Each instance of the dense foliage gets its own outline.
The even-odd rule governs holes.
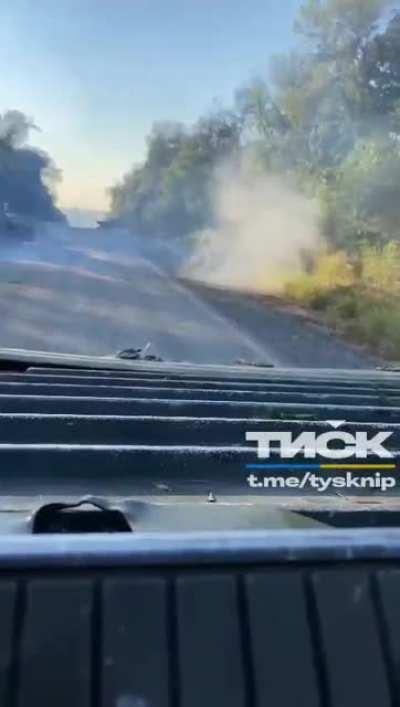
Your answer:
[[[16,111],[6,111],[0,118],[0,214],[4,208],[32,221],[57,221],[64,220],[63,214],[55,207],[52,187],[58,175],[46,153],[25,145],[30,131],[34,127],[23,113]]]
[[[147,159],[144,164],[134,168],[125,177],[122,183],[111,188],[112,207],[111,216],[126,220],[139,234],[169,235],[181,235],[206,225],[211,213],[209,188],[215,165],[219,161],[239,148],[240,130],[237,117],[233,112],[221,111],[220,113],[201,119],[190,131],[178,123],[156,123],[148,139]]]
[[[399,239],[400,201],[400,15],[387,0],[304,0],[294,28],[299,38],[297,50],[273,58],[269,81],[258,79],[240,88],[236,93],[234,107],[228,111],[221,111],[202,119],[189,131],[180,124],[155,125],[148,139],[146,163],[132,169],[122,182],[111,189],[111,215],[124,220],[142,234],[181,235],[208,225],[212,219],[210,200],[214,168],[223,158],[253,146],[259,163],[266,174],[290,174],[304,190],[317,196],[321,205],[323,234],[332,245],[351,250],[364,240],[374,243]]]

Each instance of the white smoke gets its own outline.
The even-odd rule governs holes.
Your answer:
[[[214,200],[213,208],[216,227],[197,234],[194,253],[184,269],[184,276],[216,285],[268,292],[277,292],[288,278],[302,270],[309,254],[315,253],[320,248],[319,223],[319,211],[317,201],[307,198],[282,178],[262,175],[251,158],[246,154],[239,163],[226,164],[218,169],[215,177]]]

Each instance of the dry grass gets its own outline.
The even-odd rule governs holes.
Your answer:
[[[312,310],[320,312],[327,324],[353,341],[367,346],[371,350],[388,359],[400,359],[400,244],[390,243],[381,248],[365,246],[355,259],[351,259],[344,252],[328,253],[322,254],[317,260],[311,273],[298,276],[287,282],[284,294],[291,300]]]

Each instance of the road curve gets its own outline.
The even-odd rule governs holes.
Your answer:
[[[125,348],[140,346],[150,341],[155,349],[164,359],[200,363],[231,363],[238,359],[268,362],[278,366],[349,368],[365,368],[375,364],[372,359],[337,340],[328,332],[295,315],[251,297],[180,282],[139,253],[135,244],[110,231],[105,235],[91,229],[61,229],[40,233],[33,242],[11,246],[0,243],[0,346],[69,353],[105,355]]]

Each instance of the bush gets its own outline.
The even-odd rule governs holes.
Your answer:
[[[382,248],[367,246],[361,250],[361,255],[360,262],[362,274],[362,280],[365,287],[391,293],[395,292],[400,294],[400,244],[396,242],[390,242]]]
[[[356,283],[356,278],[354,268],[348,259],[347,255],[340,251],[335,253],[328,253],[321,255],[316,261],[313,269],[310,274],[303,273],[294,278],[287,283],[285,287],[285,294],[291,299],[303,305],[312,307],[314,309],[320,310],[325,308],[332,298],[332,294],[342,290],[346,291]]]
[[[389,243],[382,248],[363,246],[357,257],[351,261],[342,251],[332,254],[324,254],[316,261],[313,271],[309,274],[302,274],[294,278],[286,284],[285,293],[288,298],[303,306],[322,312],[326,323],[353,341],[367,346],[373,351],[389,359],[400,358],[400,245],[396,243]]]

